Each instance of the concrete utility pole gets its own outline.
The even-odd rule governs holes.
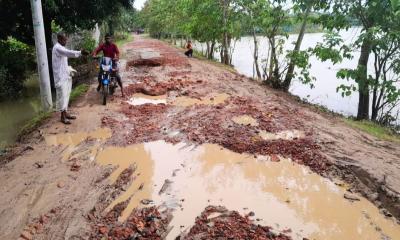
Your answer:
[[[30,0],[31,4],[32,12],[33,24],[35,39],[36,52],[39,77],[40,85],[40,90],[42,107],[44,111],[50,111],[52,108],[52,99],[50,82],[48,61],[44,29],[42,7],[41,0]]]

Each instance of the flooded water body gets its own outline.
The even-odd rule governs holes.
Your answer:
[[[23,93],[22,97],[18,99],[11,99],[3,101],[0,101],[0,150],[10,144],[14,143],[21,128],[39,112],[41,108],[40,97],[40,93],[38,84],[38,80],[36,74],[29,79],[26,84],[26,88]]]

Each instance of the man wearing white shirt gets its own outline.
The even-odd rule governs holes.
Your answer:
[[[53,48],[52,55],[52,61],[54,80],[56,91],[56,109],[61,112],[61,121],[65,124],[71,124],[70,119],[76,119],[76,117],[69,114],[68,109],[69,100],[72,87],[71,69],[68,65],[68,58],[77,58],[88,54],[88,52],[84,50],[80,51],[68,50],[65,46],[67,42],[67,38],[64,33],[60,33],[56,35],[58,41]]]

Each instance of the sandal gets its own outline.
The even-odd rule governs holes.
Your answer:
[[[72,122],[67,119],[61,119],[61,122],[65,124],[66,125],[70,125],[71,123]]]
[[[77,117],[69,114],[66,114],[66,119],[74,120],[78,118]]]

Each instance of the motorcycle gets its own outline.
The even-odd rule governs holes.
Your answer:
[[[115,74],[117,70],[113,68],[113,59],[106,57],[99,57],[100,61],[99,64],[101,79],[101,89],[103,101],[103,105],[107,105],[107,98],[109,95],[113,95],[117,86]]]

